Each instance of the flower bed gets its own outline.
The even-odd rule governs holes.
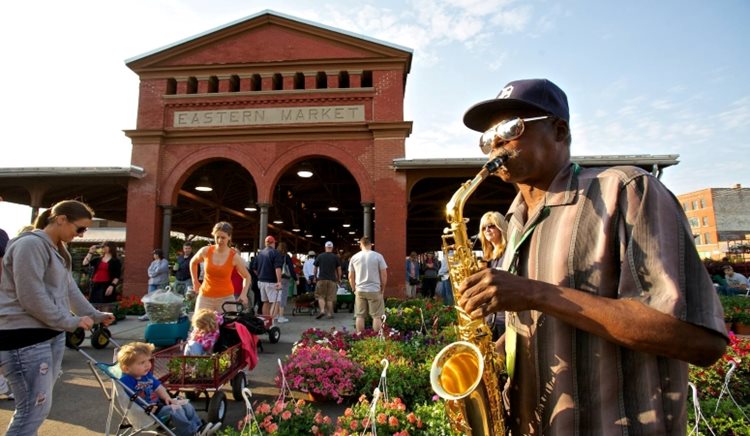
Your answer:
[[[748,381],[750,374],[750,340],[739,338],[730,331],[730,343],[723,358],[710,367],[704,368],[691,365],[689,377],[690,381],[695,384],[699,397],[700,408],[714,434],[719,435],[729,435],[750,434],[750,422],[746,417],[750,416],[750,385]],[[737,365],[727,384],[728,391],[722,392],[727,374],[733,364]],[[690,428],[694,425],[696,417],[693,408],[688,406]],[[711,434],[706,428],[706,422],[700,422],[700,429],[706,429],[704,434]]]

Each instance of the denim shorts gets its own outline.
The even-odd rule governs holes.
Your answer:
[[[33,345],[13,350],[0,351],[0,371],[6,378],[10,384],[15,400],[16,409],[9,425],[7,435],[24,435],[35,434],[51,410],[54,385],[61,371],[61,365],[65,347],[65,334],[61,333],[53,338]]]

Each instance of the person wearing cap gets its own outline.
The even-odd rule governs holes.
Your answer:
[[[365,319],[368,314],[373,318],[372,330],[379,331],[382,325],[382,317],[385,311],[384,300],[384,292],[387,281],[387,265],[382,255],[372,249],[372,244],[368,237],[363,236],[359,240],[361,251],[351,257],[349,267],[348,278],[355,294],[355,327],[357,332],[363,332],[365,325]]]
[[[508,377],[504,395],[510,417],[506,422],[512,434],[685,434],[687,425],[688,363],[707,367],[721,357],[727,345],[722,306],[695,248],[687,219],[675,196],[651,174],[636,167],[582,168],[570,160],[569,104],[564,92],[548,79],[510,81],[495,99],[479,102],[466,112],[463,123],[482,134],[479,146],[492,159],[503,159],[495,175],[519,191],[506,216],[508,245],[500,269],[487,268],[469,277],[459,286],[460,306],[475,319],[497,311],[507,311],[505,342]]]
[[[320,319],[325,315],[329,319],[333,319],[334,307],[337,296],[338,283],[341,281],[342,273],[340,257],[333,251],[334,245],[330,240],[325,243],[325,251],[316,257],[314,264],[313,276],[316,276],[316,282],[315,295],[318,300],[320,312],[315,319]]]
[[[282,267],[284,263],[284,259],[280,253],[275,249],[276,241],[274,237],[270,235],[266,237],[264,242],[265,248],[258,253],[255,260],[255,272],[258,277],[258,285],[260,290],[262,305],[262,314],[271,317],[274,319],[284,314],[279,313],[281,293],[282,277]]]
[[[190,271],[194,289],[197,293],[197,297],[194,312],[198,313],[201,309],[210,309],[221,313],[223,303],[238,301],[248,308],[248,297],[247,292],[252,280],[243,259],[231,246],[233,227],[230,223],[222,221],[215,224],[211,233],[214,238],[214,244],[202,247],[190,260]],[[232,275],[235,270],[242,278],[242,285],[239,295],[235,298],[235,287],[232,281]],[[204,266],[204,277],[202,283],[198,280],[199,266],[202,262]]]
[[[306,281],[304,290],[307,292],[313,292],[315,284],[314,265],[316,255],[316,251],[310,250],[306,259],[303,265],[303,277]]]

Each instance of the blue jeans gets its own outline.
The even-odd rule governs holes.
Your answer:
[[[193,436],[198,430],[202,423],[193,406],[189,403],[179,406],[164,405],[159,411],[157,415],[160,418],[170,417],[171,421],[171,424],[174,428],[174,433],[178,436]]]
[[[10,436],[17,435],[21,436],[37,434],[38,429],[49,414],[52,404],[54,385],[61,372],[61,366],[65,345],[65,334],[61,333],[53,338],[40,343],[14,350],[0,351],[0,372],[7,378],[15,397],[15,412],[9,424],[6,434]]]
[[[444,305],[449,306],[454,306],[454,297],[450,280],[443,280],[438,283],[439,290],[439,294],[443,299]]]
[[[148,287],[148,293],[153,292],[159,289],[165,289],[169,284],[170,283],[165,283],[163,284],[149,284]]]

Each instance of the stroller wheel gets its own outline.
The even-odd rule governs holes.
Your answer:
[[[66,345],[68,348],[77,349],[83,342],[85,338],[85,330],[81,328],[77,328],[74,332],[66,332]]]
[[[105,327],[100,327],[92,330],[91,340],[91,344],[93,348],[98,349],[102,349],[106,347],[110,341],[110,334],[109,330]]]
[[[279,328],[275,326],[268,330],[269,342],[273,344],[277,343],[279,342],[281,333]]]
[[[225,418],[228,406],[227,401],[226,395],[222,390],[217,390],[211,398],[208,405],[207,416],[207,421],[212,423],[219,422],[223,423]]]
[[[235,401],[243,401],[242,391],[246,386],[247,383],[244,371],[239,371],[233,378],[231,381],[232,392]]]

